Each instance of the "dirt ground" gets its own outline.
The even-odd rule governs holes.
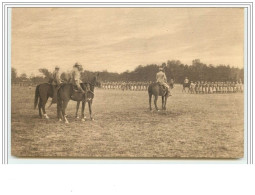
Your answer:
[[[181,92],[180,86],[176,86],[173,92],[173,96],[168,99],[166,112],[162,111],[156,112],[154,107],[154,112],[149,112],[148,97],[147,91],[125,91],[96,89],[93,105],[93,111],[94,121],[87,120],[83,122],[79,119],[74,118],[76,102],[69,102],[67,111],[69,124],[57,121],[56,112],[56,104],[47,110],[50,120],[39,119],[38,110],[33,109],[34,94],[35,88],[30,89],[27,87],[12,87],[11,118],[11,154],[20,157],[57,157],[106,158],[212,158],[243,158],[244,146],[244,97],[242,93],[230,94],[186,94]],[[88,118],[88,108],[86,105],[86,117]],[[158,101],[159,109],[161,106],[161,98]]]

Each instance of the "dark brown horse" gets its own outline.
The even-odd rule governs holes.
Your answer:
[[[65,111],[70,100],[77,101],[76,112],[76,117],[78,117],[78,111],[80,103],[81,101],[82,103],[82,108],[81,112],[82,114],[82,120],[85,121],[85,114],[84,116],[85,106],[86,102],[88,102],[89,109],[90,115],[91,120],[93,120],[92,115],[92,104],[94,96],[94,88],[99,85],[97,80],[98,78],[98,74],[92,78],[89,82],[83,83],[82,82],[81,86],[83,89],[87,89],[86,98],[84,102],[84,98],[82,93],[80,93],[76,94],[75,98],[72,98],[73,92],[74,92],[73,85],[69,83],[68,84],[64,84],[59,88],[58,92],[57,109],[57,113],[59,121],[65,120],[65,123],[69,123],[66,117],[67,116]]]
[[[158,96],[162,96],[162,110],[166,110],[166,104],[168,96],[168,92],[164,89],[163,88],[159,83],[153,83],[149,85],[148,90],[149,98],[149,102],[150,110],[152,110],[151,103],[152,95],[154,95],[154,104],[157,111],[159,111],[157,104]],[[172,89],[174,85],[174,81],[175,80],[171,79],[170,84],[171,85],[169,85],[171,89]]]
[[[34,108],[35,110],[38,104],[39,115],[42,119],[42,112],[43,110],[43,114],[46,119],[50,119],[49,118],[45,110],[45,106],[49,97],[53,98],[53,86],[51,84],[47,83],[43,83],[36,86],[34,102]],[[38,102],[39,99],[39,104]]]

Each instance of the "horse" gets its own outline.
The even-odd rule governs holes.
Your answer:
[[[92,115],[92,104],[94,96],[94,90],[95,86],[99,85],[97,80],[99,75],[98,73],[97,75],[92,78],[90,82],[81,83],[81,87],[86,90],[86,97],[85,101],[82,93],[75,92],[77,94],[75,98],[72,98],[74,91],[73,84],[70,83],[64,84],[59,88],[57,98],[57,112],[58,120],[60,121],[65,120],[65,123],[69,123],[69,122],[66,117],[67,116],[65,111],[70,100],[77,101],[76,110],[76,118],[78,118],[78,113],[80,102],[82,102],[82,112],[81,110],[82,116],[82,121],[85,121],[85,117],[84,113],[85,109],[85,103],[88,102],[89,109],[90,115],[90,119],[93,120]]]
[[[35,110],[38,104],[39,115],[41,119],[42,117],[42,112],[43,110],[43,114],[46,119],[50,119],[49,118],[45,110],[45,106],[49,97],[53,98],[53,86],[49,83],[44,83],[36,86],[35,93],[34,104],[34,108]],[[39,104],[38,102],[39,99]]]
[[[86,83],[81,84],[84,85],[88,85],[90,90],[89,95],[89,96],[85,102],[83,101],[82,101],[82,105],[81,116],[82,114],[81,120],[84,121],[85,121],[86,118],[84,113],[85,109],[85,105],[87,101],[88,102],[90,115],[90,119],[93,120],[95,119],[92,116],[92,106],[94,95],[94,90],[95,86],[100,88],[101,87],[101,83],[97,81],[96,82],[92,80],[92,82]],[[81,101],[77,101],[75,117],[78,119],[79,119],[79,115],[78,114],[80,103]],[[95,80],[95,77],[94,78]]]
[[[148,88],[149,100],[149,104],[150,110],[152,110],[151,103],[152,95],[154,95],[154,104],[157,111],[159,111],[158,106],[157,108],[157,104],[158,96],[162,96],[162,110],[166,110],[166,104],[168,96],[168,92],[164,89],[163,88],[159,83],[151,83]],[[174,80],[171,80],[170,83],[170,88],[172,89],[174,86]]]
[[[183,83],[183,87],[182,92],[185,91],[186,93],[186,90],[184,89],[188,88],[188,92],[190,92],[190,84],[192,83],[189,82],[187,83]]]

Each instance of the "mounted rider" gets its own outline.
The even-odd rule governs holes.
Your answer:
[[[60,74],[59,70],[60,70],[59,66],[56,66],[54,71],[53,72],[52,78],[53,92],[53,96],[51,104],[56,103],[57,101],[57,92],[61,83],[62,83],[60,76]]]
[[[185,77],[184,82],[184,84],[188,84],[189,82],[189,81],[188,77]]]
[[[156,75],[156,82],[163,86],[167,89],[168,96],[172,96],[171,94],[169,85],[167,83],[167,78],[164,72],[163,73],[163,68],[161,67],[160,66],[159,71]]]
[[[81,78],[81,73],[83,69],[81,64],[75,63],[74,67],[73,65],[73,70],[71,76],[71,81],[73,85],[77,87],[78,91],[82,93],[82,94],[86,94],[86,93],[83,88],[82,88],[80,84],[82,83]],[[75,96],[76,93],[75,92],[72,96],[72,98],[76,99]]]

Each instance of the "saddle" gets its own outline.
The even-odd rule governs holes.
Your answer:
[[[72,93],[71,98],[76,101],[86,101],[87,97],[88,99],[87,94],[90,90],[90,88],[88,84],[80,84],[81,88],[85,91],[85,94],[82,93],[82,91],[80,91],[76,85],[72,84]]]
[[[162,96],[165,96],[167,92],[167,88],[163,85],[159,83],[158,83],[160,91],[160,94],[162,94]]]

